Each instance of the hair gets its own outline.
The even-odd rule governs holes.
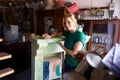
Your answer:
[[[64,15],[63,22],[63,26],[64,24],[65,19],[69,17],[70,19],[71,17],[72,22],[73,20],[74,25],[76,28],[77,29],[78,28],[77,19],[76,19],[74,14],[69,14],[71,13]]]

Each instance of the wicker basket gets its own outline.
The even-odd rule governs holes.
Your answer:
[[[98,45],[94,48],[96,49],[92,51],[79,51],[75,56],[75,60],[79,63],[83,58],[85,54],[90,53],[94,53],[100,55],[102,58],[107,54],[108,50],[107,51],[106,47]]]
[[[98,45],[98,46],[95,47],[95,50],[89,52],[94,53],[100,55],[102,58],[107,54],[108,50],[107,51],[106,47]]]

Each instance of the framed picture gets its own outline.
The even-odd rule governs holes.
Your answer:
[[[96,15],[99,16],[104,16],[104,11],[102,10],[99,11],[98,10]]]
[[[49,29],[53,24],[52,25],[53,18],[51,17],[45,17],[44,21],[45,19],[45,33],[48,33]]]

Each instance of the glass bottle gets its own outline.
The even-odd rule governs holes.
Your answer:
[[[25,34],[23,34],[22,39],[23,43],[24,42],[26,41],[26,37]]]

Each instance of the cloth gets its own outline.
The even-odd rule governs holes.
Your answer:
[[[83,45],[82,50],[84,49],[85,45],[86,37],[85,39],[85,34],[82,32],[78,30],[75,31],[77,32],[71,33],[68,31],[63,31],[63,36],[65,36],[65,38],[64,42],[65,40],[64,45],[65,47],[71,50],[73,49],[75,43],[81,41]],[[77,62],[71,55],[67,54],[66,54],[65,60],[67,65],[72,66],[70,67],[75,67],[79,64]]]
[[[119,74],[120,76],[120,44],[116,44],[116,45],[111,48],[111,49],[103,59],[102,61],[114,74],[120,78]]]

